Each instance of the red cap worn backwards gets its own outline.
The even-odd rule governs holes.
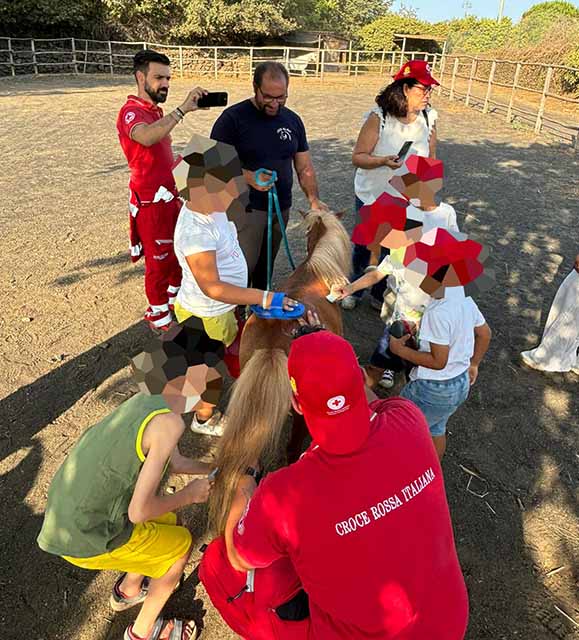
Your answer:
[[[350,453],[360,448],[367,439],[370,431],[370,411],[365,393],[363,375],[352,347],[346,340],[328,331],[320,331],[295,339],[289,352],[288,369],[292,388],[300,404],[309,431],[315,444],[328,453],[339,455]]]
[[[395,81],[403,79],[414,79],[426,86],[439,85],[439,83],[431,74],[431,68],[429,62],[422,60],[413,60],[405,63],[396,74],[394,78]]]

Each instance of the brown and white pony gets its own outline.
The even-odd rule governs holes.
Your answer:
[[[245,326],[240,347],[241,375],[234,384],[227,411],[227,425],[219,446],[216,463],[219,471],[211,496],[209,510],[209,524],[215,534],[222,534],[238,482],[245,469],[261,459],[271,460],[279,457],[280,437],[291,406],[291,390],[287,367],[288,354],[296,321],[266,320],[252,315]],[[347,281],[351,265],[351,246],[348,234],[335,213],[312,210],[303,216],[307,237],[307,257],[280,287],[287,295],[304,303],[307,308],[316,310],[323,324],[334,333],[343,334],[340,307],[327,301],[326,296],[333,284],[342,284]],[[300,445],[305,428],[300,416],[294,421],[293,450]],[[296,459],[295,451],[288,457]]]

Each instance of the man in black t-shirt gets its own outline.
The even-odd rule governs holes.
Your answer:
[[[254,96],[226,109],[215,122],[211,134],[211,138],[234,146],[240,158],[246,179],[250,187],[250,203],[246,212],[230,216],[237,228],[239,241],[247,262],[249,282],[253,287],[265,289],[267,285],[267,231],[268,187],[259,186],[255,179],[255,171],[261,168],[277,171],[276,187],[284,224],[287,225],[292,199],[293,171],[294,166],[301,187],[312,209],[328,208],[320,200],[315,172],[311,158],[304,125],[300,117],[285,106],[288,95],[289,74],[281,63],[265,62],[257,66],[254,73]],[[281,230],[274,213],[272,257],[274,261],[281,241]]]

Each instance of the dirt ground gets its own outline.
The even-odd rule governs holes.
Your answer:
[[[35,544],[50,479],[80,434],[132,393],[127,364],[149,335],[140,319],[145,305],[142,266],[132,266],[127,255],[126,183],[129,175],[115,134],[115,115],[132,86],[130,78],[62,77],[4,80],[0,93],[1,142],[0,165],[5,194],[0,205],[0,290],[3,294],[0,321],[0,472],[2,476],[0,535],[0,619],[3,638],[105,640],[118,639],[133,614],[112,614],[106,606],[114,574],[85,572],[40,551]],[[551,145],[458,104],[434,98],[440,113],[440,156],[448,163],[444,199],[456,207],[461,228],[482,240],[494,251],[498,286],[478,301],[494,332],[494,340],[469,401],[450,422],[449,450],[443,464],[459,553],[471,598],[470,640],[577,638],[579,615],[579,504],[578,378],[571,374],[542,374],[519,367],[517,353],[537,343],[552,298],[579,250],[577,233],[578,159],[570,149]],[[294,81],[290,101],[306,122],[323,198],[335,209],[348,209],[347,224],[352,228],[353,173],[349,157],[362,117],[379,85],[375,81],[337,88]],[[193,617],[203,628],[206,640],[233,638],[212,607],[194,572],[199,556],[195,554],[185,588],[170,601],[167,612]],[[365,362],[382,327],[376,312],[366,304],[345,315],[347,335]],[[192,132],[208,133],[216,112],[195,113],[174,130],[175,150],[181,149]],[[204,539],[204,507],[195,507],[185,513],[200,546]],[[186,449],[196,455],[211,456],[211,439],[186,434]],[[229,89],[233,101],[245,97],[250,89],[245,83],[207,82],[209,88]],[[187,84],[175,80],[167,106],[173,107],[185,96]],[[293,216],[289,239],[299,257],[305,248]],[[277,277],[287,272],[287,260],[279,257]],[[296,193],[296,210],[305,201]]]

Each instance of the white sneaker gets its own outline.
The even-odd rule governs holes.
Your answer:
[[[386,369],[383,373],[378,385],[383,388],[387,389],[391,389],[394,385],[395,381],[395,372],[391,370]]]
[[[349,295],[351,296],[346,296],[341,302],[341,307],[345,310],[353,310],[357,305],[358,300],[355,296]]]
[[[220,411],[215,411],[209,420],[202,423],[198,422],[197,414],[194,414],[190,428],[193,433],[212,436],[215,437],[220,437],[223,435],[226,419],[226,418]]]

